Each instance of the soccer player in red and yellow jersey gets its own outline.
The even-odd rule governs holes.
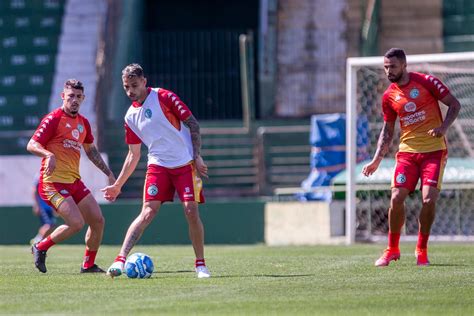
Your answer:
[[[396,165],[392,183],[392,188],[389,215],[388,247],[380,258],[375,262],[375,266],[387,266],[391,261],[400,259],[399,241],[401,230],[405,220],[405,213],[404,202],[410,192],[413,192],[419,179],[421,180],[422,206],[419,216],[419,229],[418,240],[415,253],[418,265],[429,265],[427,253],[427,246],[432,224],[434,222],[436,202],[439,196],[444,169],[447,161],[447,149],[445,136],[448,129],[457,117],[461,106],[459,102],[439,79],[431,75],[412,72],[408,72],[406,58],[404,51],[398,48],[391,48],[384,56],[384,69],[387,77],[392,83],[384,93],[382,103],[384,122],[379,138],[376,152],[371,162],[364,166],[362,172],[366,176],[370,176],[376,171],[382,159],[388,151],[393,138],[396,118],[399,117],[401,132],[399,150],[396,156]],[[438,102],[440,101],[449,107],[444,120]]]
[[[93,142],[94,140],[88,120],[78,113],[81,104],[85,97],[83,84],[75,79],[70,79],[65,82],[61,97],[63,101],[62,106],[45,116],[27,145],[28,151],[42,158],[38,191],[43,200],[56,209],[57,213],[63,218],[64,224],[58,227],[46,238],[32,246],[35,265],[40,272],[46,273],[45,259],[47,250],[56,243],[62,242],[81,230],[85,223],[89,225],[85,238],[86,246],[84,261],[81,268],[80,273],[99,272],[106,272],[95,264],[95,258],[103,236],[104,220],[98,203],[81,180],[79,173],[79,164],[81,148],[85,150],[88,157],[99,169],[107,175],[110,184],[115,183],[115,177],[103,160]]]

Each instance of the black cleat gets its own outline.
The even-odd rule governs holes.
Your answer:
[[[40,272],[45,273],[47,272],[47,269],[45,263],[46,255],[46,251],[42,251],[36,248],[36,244],[34,244],[31,249],[34,258],[34,262],[36,267]]]
[[[80,273],[105,273],[105,271],[95,264],[92,267],[88,268],[81,267]]]

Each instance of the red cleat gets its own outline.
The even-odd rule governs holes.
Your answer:
[[[375,262],[375,266],[380,267],[389,265],[390,261],[394,260],[395,261],[400,259],[400,250],[397,248],[386,248],[384,251],[383,255]]]
[[[417,248],[416,247],[415,254],[417,258],[417,265],[420,266],[428,266],[430,263],[428,259],[427,250],[427,248]]]

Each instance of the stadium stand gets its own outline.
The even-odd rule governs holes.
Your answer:
[[[228,132],[233,128],[225,128],[215,129],[202,127],[202,154],[209,168],[209,179],[204,179],[206,196],[236,197],[243,196],[270,195],[276,187],[297,187],[308,175],[310,171],[309,159],[310,155],[309,134],[309,125],[302,124],[298,126],[260,126],[256,130],[247,132],[243,131],[236,133]],[[106,130],[106,149],[109,155],[111,168],[116,172],[120,171],[127,150],[124,140],[123,130]],[[123,197],[134,198],[141,197],[146,167],[146,149],[142,146],[142,158],[135,172],[123,188]]]
[[[452,0],[446,1],[443,1],[443,21],[444,19],[443,27],[444,49],[445,52],[449,52],[470,51],[474,50],[474,2],[467,0]]]
[[[17,154],[26,152],[24,148],[27,140],[43,115],[48,111],[48,102],[51,91],[52,80],[55,69],[55,61],[64,7],[64,1],[45,0],[40,1],[26,0],[7,0],[0,2],[0,64],[1,68],[0,77],[0,138],[2,142],[0,154]]]

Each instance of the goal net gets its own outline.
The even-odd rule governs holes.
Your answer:
[[[368,178],[361,175],[362,164],[356,164],[356,139],[358,134],[356,128],[357,117],[366,116],[369,121],[369,134],[368,151],[372,157],[375,152],[379,135],[383,122],[381,103],[383,93],[390,83],[386,78],[383,68],[383,57],[365,57],[347,59],[346,97],[347,123],[346,129],[347,137],[347,171],[345,179],[346,189],[346,235],[348,244],[356,241],[386,238],[388,230],[388,209],[390,201],[390,182],[395,162],[393,158],[398,149],[399,125],[397,120],[393,144],[380,167],[375,174]],[[474,235],[474,63],[474,52],[407,56],[408,70],[434,75],[446,84],[454,96],[460,101],[462,108],[457,119],[449,130],[447,135],[449,156],[437,209],[436,217],[432,230],[432,235],[435,239],[458,240],[471,239]],[[421,205],[421,195],[419,189],[405,201],[406,213],[406,220],[403,237],[407,240],[418,235],[418,216]],[[446,113],[447,107],[441,103],[442,112]]]

